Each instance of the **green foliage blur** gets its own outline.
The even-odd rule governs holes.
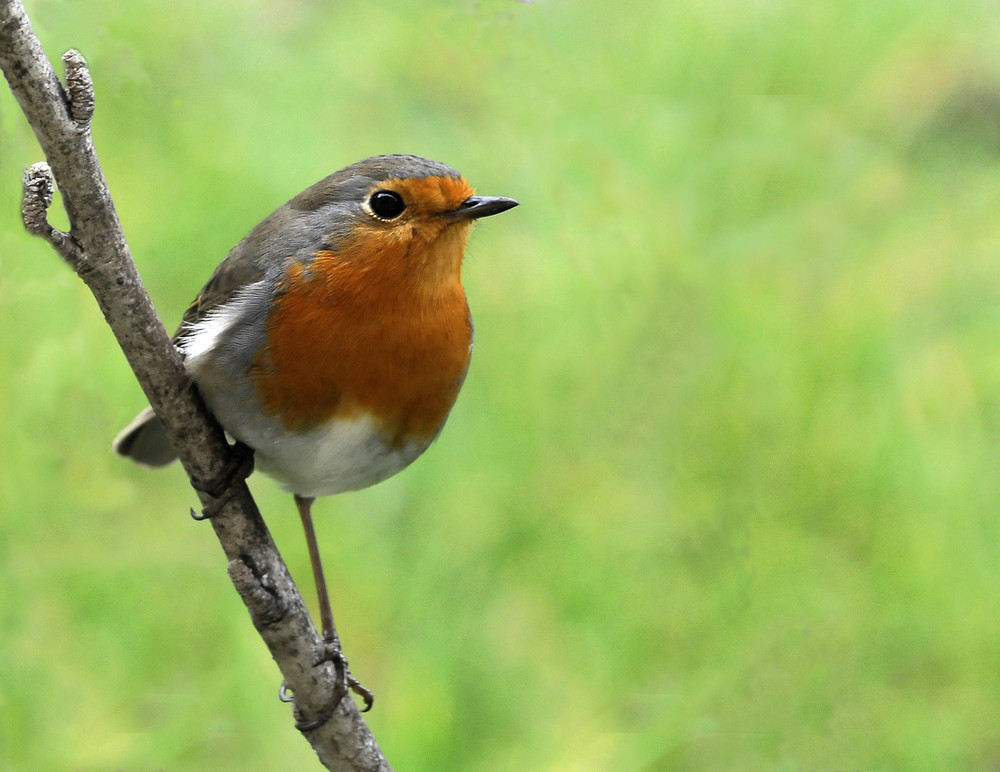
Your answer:
[[[76,46],[89,59],[98,94],[94,139],[140,270],[169,329],[225,252],[274,207],[326,174],[370,154],[411,151],[457,166],[482,193],[517,197],[523,206],[476,227],[464,278],[478,328],[473,367],[457,407],[436,446],[407,472],[371,490],[319,501],[316,512],[337,619],[354,672],[378,694],[370,724],[397,770],[981,770],[1000,766],[1000,17],[996,4],[961,0],[768,0],[395,2],[37,0],[27,5],[51,59]],[[263,770],[319,767],[276,694],[281,679],[230,584],[212,529],[187,517],[196,500],[179,466],[153,474],[112,456],[108,442],[145,402],[89,293],[48,247],[24,234],[19,221],[20,172],[41,154],[6,87],[0,88],[0,768],[7,770]],[[250,485],[309,603],[314,604],[306,552],[291,498],[257,475]]]

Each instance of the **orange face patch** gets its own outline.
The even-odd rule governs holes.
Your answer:
[[[457,210],[465,200],[474,194],[474,190],[463,177],[456,178],[436,176],[432,177],[401,179],[391,179],[379,184],[376,188],[396,191],[402,196],[412,217],[422,218]]]

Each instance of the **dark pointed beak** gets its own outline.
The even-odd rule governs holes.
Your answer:
[[[517,206],[519,202],[513,199],[505,197],[469,196],[458,209],[448,212],[443,215],[455,221],[476,219],[497,214]]]

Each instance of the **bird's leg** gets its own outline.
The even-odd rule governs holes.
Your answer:
[[[303,497],[296,494],[294,498],[304,529],[316,587],[325,650],[324,655],[317,664],[328,661],[334,664],[337,677],[338,691],[342,691],[341,698],[348,690],[353,691],[363,699],[365,704],[364,712],[371,709],[374,698],[373,693],[362,685],[350,673],[335,626],[330,602],[311,514],[311,507],[314,501],[314,497]]]
[[[296,494],[294,498],[303,526],[315,581],[324,641],[340,644],[333,619],[330,602],[314,527],[311,515],[311,507],[315,499],[311,497],[302,497]]]

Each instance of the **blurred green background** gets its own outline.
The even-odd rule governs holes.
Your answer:
[[[1000,11],[994,3],[955,0],[583,2],[143,2],[39,0],[28,7],[51,59],[76,46],[88,57],[97,87],[96,144],[140,270],[169,329],[226,251],[277,205],[336,168],[376,152],[416,152],[457,166],[481,192],[518,197],[522,207],[476,228],[464,271],[478,336],[472,371],[448,426],[433,449],[407,472],[371,490],[320,501],[315,510],[338,622],[355,673],[378,694],[370,724],[397,770],[987,770],[1000,764]],[[25,236],[19,222],[20,171],[41,156],[8,91],[0,87],[0,762],[3,770],[306,769],[319,765],[276,696],[280,677],[232,588],[212,529],[187,517],[195,498],[179,467],[152,474],[113,457],[108,442],[145,402],[87,290],[43,243]],[[250,485],[310,604],[314,603],[305,548],[291,498],[258,476]]]

